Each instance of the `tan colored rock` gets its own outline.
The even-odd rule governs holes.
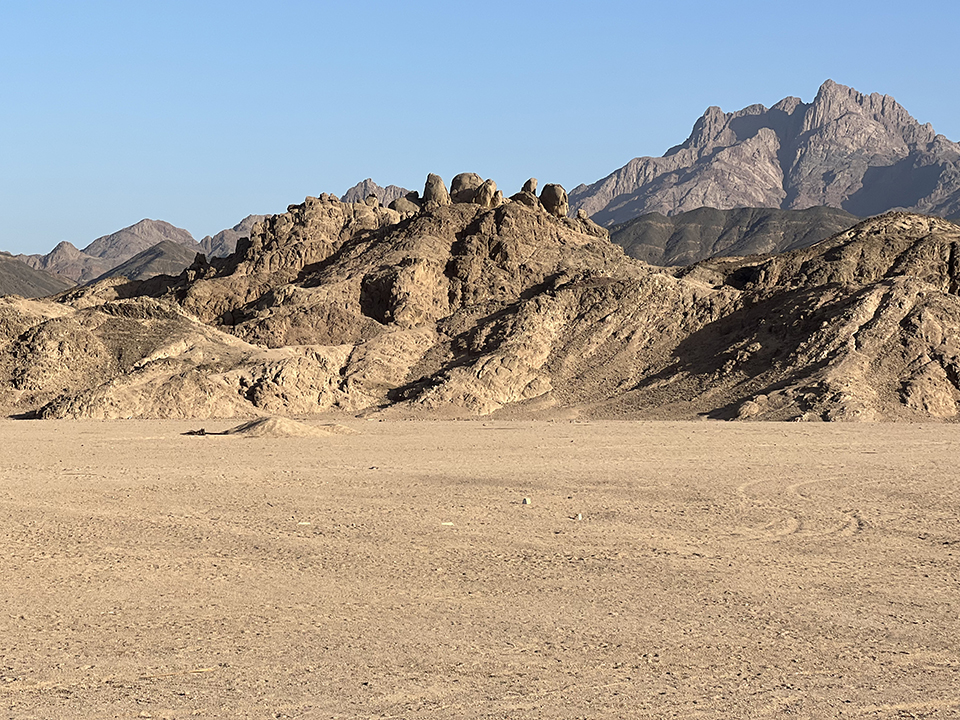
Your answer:
[[[510,202],[518,203],[527,207],[535,209],[541,209],[542,205],[537,197],[534,193],[526,191],[522,191],[510,197]]]
[[[540,202],[546,211],[552,215],[559,218],[565,218],[569,212],[569,202],[566,192],[562,186],[558,184],[545,184],[539,197]]]
[[[450,193],[452,201],[456,203],[468,203],[473,202],[475,194],[483,183],[483,179],[475,173],[460,173],[451,180]]]
[[[522,192],[527,192],[536,195],[538,182],[536,178],[530,178],[523,184],[522,188]]]
[[[495,181],[487,179],[477,188],[474,196],[472,202],[485,209],[491,209],[502,203],[496,201],[498,191]]]
[[[424,204],[433,203],[437,206],[443,206],[451,203],[451,198],[441,177],[432,173],[428,175],[425,185],[423,196],[423,200]]]

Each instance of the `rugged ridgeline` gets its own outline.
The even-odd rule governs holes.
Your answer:
[[[622,247],[629,256],[656,265],[690,265],[710,257],[777,253],[809,246],[828,238],[856,224],[860,219],[842,210],[824,207],[793,211],[764,208],[741,208],[726,210],[705,207],[667,217],[659,213],[647,214],[610,228],[611,240]]]
[[[95,240],[81,250],[66,241],[62,242],[48,254],[18,255],[17,259],[36,269],[64,276],[81,285],[109,273],[111,269],[162,242],[177,244],[196,252],[202,249],[189,232],[163,221],[145,219],[133,225]]]
[[[866,95],[828,80],[811,104],[789,96],[769,109],[759,104],[728,114],[713,106],[695,123],[691,137],[659,158],[637,157],[616,172],[588,186],[582,185],[570,192],[571,207],[582,210],[605,227],[653,212],[670,215],[704,206],[717,208],[758,207],[797,209],[821,206],[840,208],[858,216],[870,216],[898,208],[949,217],[960,212],[960,145],[936,134],[929,124],[921,125],[889,96]]]
[[[43,297],[57,293],[72,287],[73,283],[67,279],[41,270],[37,270],[26,265],[7,253],[0,252],[0,295],[17,295],[28,298]]]
[[[347,203],[365,203],[369,197],[375,197],[380,204],[386,205],[408,194],[412,191],[393,185],[389,185],[385,188],[380,186],[371,179],[367,178],[351,188],[341,197],[341,201]]]
[[[493,413],[560,412],[584,417],[725,418],[836,420],[957,418],[960,396],[960,344],[954,331],[960,321],[960,227],[939,219],[899,213],[874,218],[815,246],[766,258],[713,259],[689,268],[660,269],[629,258],[587,217],[568,218],[565,192],[550,184],[537,196],[534,181],[507,201],[492,182],[466,175],[455,178],[449,192],[438,176],[430,176],[422,197],[405,196],[391,207],[343,203],[331,195],[312,198],[260,223],[232,257],[194,264],[179,277],[135,282],[109,281],[67,293],[55,301],[0,300],[0,383],[8,411],[48,417],[191,417],[310,413],[335,407],[350,411],[463,416]]]

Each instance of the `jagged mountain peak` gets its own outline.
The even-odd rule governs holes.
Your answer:
[[[602,225],[613,225],[652,211],[670,215],[704,206],[728,209],[739,207],[762,207],[788,209],[829,206],[863,216],[898,208],[943,215],[960,213],[960,146],[937,134],[930,124],[921,124],[890,95],[866,94],[828,79],[810,104],[790,96],[769,107],[754,104],[734,112],[725,112],[713,105],[697,120],[687,140],[669,150],[662,158],[640,157],[594,184],[576,188],[571,194],[571,208],[582,209]]]

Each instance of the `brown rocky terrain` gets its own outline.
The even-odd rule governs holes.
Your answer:
[[[898,212],[872,219],[815,246],[775,256],[712,259],[689,268],[656,268],[625,256],[603,229],[584,217],[567,218],[563,188],[547,184],[538,197],[530,187],[506,201],[492,182],[464,173],[447,187],[433,175],[410,213],[321,195],[260,222],[232,257],[194,264],[180,276],[136,282],[113,280],[62,294],[54,301],[6,300],[0,311],[5,332],[0,371],[7,411],[49,417],[189,417],[310,414],[329,409],[403,415],[578,414],[584,417],[806,419],[954,419],[958,412],[958,356],[953,330],[960,319],[956,249],[960,227],[936,218]]]
[[[622,247],[629,256],[656,265],[688,265],[717,256],[772,254],[809,246],[828,238],[856,224],[860,219],[841,210],[827,207],[819,207],[793,211],[764,208],[739,208],[726,210],[704,207],[670,216],[654,212],[609,228],[611,240]]]
[[[712,106],[696,123],[689,138],[660,158],[640,157],[593,184],[580,186],[571,191],[571,207],[583,210],[604,227],[652,212],[670,215],[704,206],[722,209],[749,207],[800,209],[821,206],[837,207],[859,216],[877,215],[895,208],[948,217],[960,212],[960,145],[937,134],[929,124],[921,125],[891,97],[877,94],[866,95],[828,80],[811,104],[789,96],[769,109],[758,104],[730,114]]]

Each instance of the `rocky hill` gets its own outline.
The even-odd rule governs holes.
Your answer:
[[[63,277],[32,268],[19,261],[9,254],[0,252],[0,295],[17,295],[27,298],[43,297],[55,294],[72,287],[73,283]]]
[[[189,232],[164,221],[145,219],[133,225],[95,240],[82,250],[86,255],[99,258],[123,261],[163,241],[175,243],[196,250],[200,247]]]
[[[713,106],[697,121],[689,138],[660,158],[640,157],[593,184],[579,186],[570,193],[571,208],[581,209],[605,227],[653,212],[670,215],[704,206],[717,208],[756,207],[799,209],[827,205],[860,216],[870,216],[898,208],[947,217],[960,212],[960,145],[936,134],[929,124],[921,125],[891,97],[877,94],[865,95],[828,79],[811,104],[789,96],[769,109],[759,104],[728,114]]]
[[[175,276],[179,275],[195,261],[197,251],[171,241],[164,240],[142,251],[133,257],[114,267],[92,282],[98,282],[110,278],[121,277],[131,280],[144,280],[161,274]]]
[[[36,269],[64,276],[80,284],[84,284],[104,275],[113,268],[162,241],[167,241],[189,248],[195,252],[200,250],[200,246],[187,231],[163,221],[145,219],[133,225],[95,240],[81,250],[66,241],[60,243],[49,254],[17,255],[17,259]]]
[[[385,188],[380,186],[369,177],[351,188],[341,197],[341,201],[347,203],[362,203],[366,201],[368,197],[373,196],[384,206],[388,205],[399,198],[406,196],[411,191],[394,185],[390,185]]]
[[[194,264],[177,278],[155,278],[143,282],[109,281],[65,293],[56,300],[0,300],[0,384],[7,411],[42,417],[192,417],[307,413],[336,408],[351,412],[443,416],[543,413],[567,417],[710,418],[837,420],[956,419],[960,408],[960,344],[954,331],[960,321],[960,227],[936,218],[898,212],[870,219],[824,242],[773,257],[715,258],[688,268],[657,268],[630,258],[584,215],[568,219],[566,194],[554,184],[535,194],[535,180],[507,200],[491,182],[464,173],[447,186],[430,175],[421,198],[406,196],[398,208],[343,203],[331,195],[312,198],[258,224],[232,257]]]
[[[769,254],[810,246],[856,224],[860,219],[844,211],[825,207],[819,207],[792,211],[763,208],[739,208],[731,210],[701,208],[667,217],[659,213],[648,214],[610,228],[611,240],[622,247],[629,256],[656,265],[689,265],[714,256]]]

